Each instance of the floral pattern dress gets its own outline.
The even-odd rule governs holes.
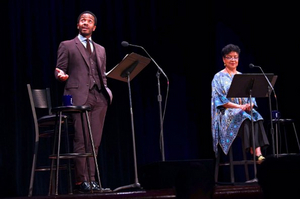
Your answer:
[[[218,151],[218,143],[226,156],[227,155],[230,147],[237,135],[240,127],[244,120],[248,118],[251,122],[251,113],[246,112],[241,109],[235,108],[225,108],[221,105],[231,102],[238,104],[243,104],[250,103],[250,98],[226,98],[227,94],[234,76],[230,76],[229,74],[222,71],[220,71],[214,75],[211,85],[212,86],[211,101],[211,127],[213,142],[213,149],[216,155]],[[254,108],[252,110],[253,121],[263,120],[262,116],[254,109],[257,105],[256,99],[252,97],[251,102]],[[237,74],[241,74],[239,71]]]

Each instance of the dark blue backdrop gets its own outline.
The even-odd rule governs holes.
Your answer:
[[[298,17],[296,6],[284,2],[277,5],[254,0],[249,2],[213,0],[199,3],[185,0],[168,1],[148,0],[144,1],[126,0],[93,0],[89,1],[75,0],[43,0],[11,0],[3,2],[1,37],[3,46],[1,55],[2,59],[1,98],[2,109],[1,120],[0,159],[1,193],[3,197],[26,196],[28,192],[34,137],[34,131],[26,84],[31,83],[34,88],[50,87],[54,105],[59,105],[62,93],[62,86],[54,78],[54,69],[56,62],[56,53],[59,43],[63,40],[72,39],[77,35],[76,22],[79,13],[85,10],[93,11],[98,16],[98,25],[92,39],[103,45],[107,52],[107,70],[113,68],[127,53],[134,52],[147,56],[141,49],[130,47],[125,48],[121,46],[121,41],[143,46],[167,75],[170,81],[169,97],[166,102],[167,87],[166,79],[162,74],[159,79],[162,96],[162,107],[166,104],[166,112],[163,131],[164,135],[165,160],[213,159],[210,125],[210,110],[211,80],[214,74],[223,68],[220,52],[222,47],[230,42],[240,46],[242,50],[239,69],[243,72],[261,72],[257,68],[249,69],[249,63],[261,66],[266,73],[278,74],[278,80],[275,86],[279,106],[282,116],[299,120],[296,97],[299,86],[296,70],[299,64],[299,31],[297,27]],[[100,148],[99,157],[102,185],[113,189],[134,182],[132,144],[128,89],[127,83],[108,78],[108,84],[114,94],[114,100],[107,113],[102,144]],[[159,145],[160,122],[159,115],[157,67],[152,61],[140,74],[131,81],[131,86],[138,167],[162,160]],[[259,99],[259,109],[267,121],[269,120],[269,108],[268,99]],[[35,193],[44,191],[42,183],[47,183],[40,177],[39,186],[35,186]],[[273,97],[271,106],[275,107],[275,102]]]

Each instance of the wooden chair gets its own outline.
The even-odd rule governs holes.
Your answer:
[[[36,89],[32,89],[30,84],[27,84],[27,88],[31,107],[35,133],[34,149],[33,156],[29,188],[28,197],[31,197],[33,193],[33,188],[35,177],[36,172],[43,171],[51,171],[51,164],[44,163],[43,165],[38,156],[41,152],[39,150],[40,146],[39,146],[41,138],[46,139],[48,143],[52,143],[54,133],[56,118],[56,114],[52,114],[52,108],[50,90],[49,88]],[[60,165],[58,169],[63,170],[68,170],[69,174],[69,191],[70,195],[72,192],[71,169],[71,165],[69,161],[67,164]],[[62,115],[61,125],[62,123],[66,129],[71,120],[68,120],[68,115]],[[65,136],[66,140],[66,148],[69,149],[69,135]],[[45,156],[49,160],[49,153],[47,157],[46,153]],[[45,153],[45,151],[42,152]]]

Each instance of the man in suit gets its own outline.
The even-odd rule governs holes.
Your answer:
[[[59,46],[57,53],[57,62],[55,70],[55,78],[61,82],[64,82],[64,95],[72,95],[73,105],[87,105],[91,107],[89,115],[96,153],[98,153],[98,149],[101,141],[102,133],[106,114],[108,106],[112,101],[112,92],[107,86],[107,81],[105,73],[106,69],[106,53],[104,47],[94,42],[91,37],[96,28],[97,22],[97,18],[91,11],[84,11],[78,16],[77,23],[77,28],[80,32],[74,39],[70,40],[62,41]],[[94,159],[91,157],[89,161],[91,169],[91,185],[89,182],[89,177],[87,167],[86,158],[75,158],[75,177],[76,183],[75,185],[79,192],[100,191],[100,187],[95,178],[95,166]],[[75,135],[73,144],[75,153],[85,153],[85,148],[81,123],[80,115],[76,113],[72,115],[74,126]],[[85,132],[89,132],[87,128]]]

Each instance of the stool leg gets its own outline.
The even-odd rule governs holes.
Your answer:
[[[280,123],[278,120],[277,127],[278,131],[277,146],[277,155],[282,153],[282,137]]]
[[[83,112],[80,113],[82,125],[83,136],[85,145],[85,152],[88,153],[87,141],[85,129],[83,116]],[[86,162],[88,170],[88,173],[90,185],[91,185],[91,172],[89,158],[91,157],[87,156],[86,158]],[[88,118],[87,112],[84,113],[87,115],[86,119],[87,118],[88,121]],[[91,192],[93,193],[93,191],[91,188]]]
[[[286,149],[286,153],[289,154],[288,147],[287,137],[287,133],[285,124],[283,124],[284,133],[285,145]]]
[[[73,194],[72,178],[71,169],[71,161],[68,157],[67,163],[68,175],[68,182],[69,194]],[[68,126],[68,120],[67,118],[65,119],[64,120],[65,127],[64,131],[66,138],[66,145],[67,153],[71,152],[70,151],[69,137]]]
[[[215,182],[218,182],[219,169],[220,157],[220,150],[218,150],[218,152],[216,154],[216,158],[215,162],[216,160],[215,165]]]
[[[234,175],[234,171],[233,158],[232,145],[229,150],[229,154],[230,168],[230,172],[231,182],[234,183],[235,182]]]
[[[280,130],[278,126],[279,126],[279,122],[278,120],[275,124],[275,128],[276,136],[275,141],[276,139],[276,148],[275,146],[276,151],[276,155],[278,158],[279,152],[279,141],[278,134],[280,134],[278,131]]]
[[[298,137],[296,129],[294,122],[292,124],[293,126],[296,139],[299,151],[298,151],[300,154],[300,146]]]
[[[62,122],[62,112],[59,112],[59,123],[58,140],[57,147],[56,164],[56,169],[55,186],[55,195],[58,195],[58,183],[59,173],[60,155],[61,138],[61,134]]]
[[[93,156],[95,164],[98,180],[99,186],[102,191],[101,179],[100,178],[100,174],[97,161],[97,157],[96,155],[94,143],[91,129],[90,122],[88,117],[88,113],[87,111],[85,112],[88,128],[90,139],[90,140],[92,147]]]
[[[242,149],[243,157],[245,172],[246,180],[249,181],[249,175],[248,166],[246,152],[244,149],[244,146]]]

